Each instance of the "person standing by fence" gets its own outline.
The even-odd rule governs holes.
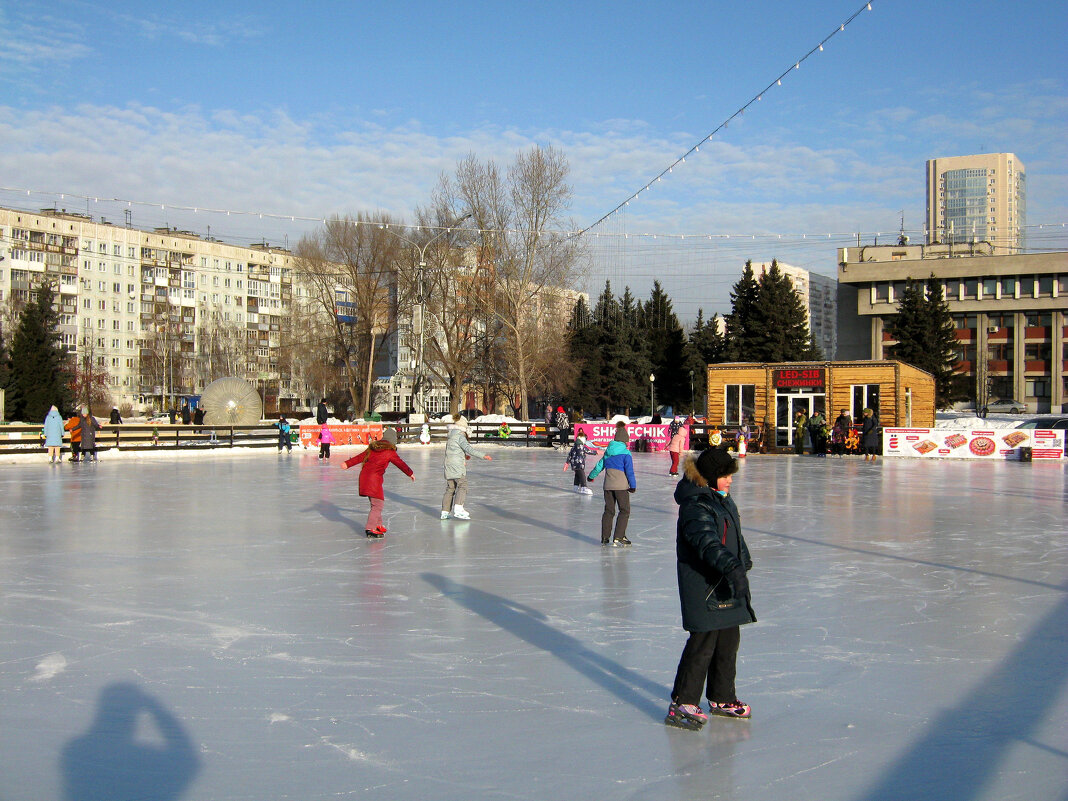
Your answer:
[[[61,459],[60,453],[62,445],[64,426],[64,421],[57,408],[54,404],[46,416],[43,427],[45,438],[45,446],[48,452],[50,463],[58,463]]]

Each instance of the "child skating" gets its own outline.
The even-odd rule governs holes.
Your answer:
[[[605,504],[601,520],[601,546],[609,545],[610,537],[613,546],[624,547],[633,545],[626,535],[626,531],[631,511],[629,495],[636,492],[636,482],[632,457],[629,450],[629,436],[625,425],[620,421],[616,427],[615,439],[605,448],[604,453],[589,475],[590,481],[602,471],[606,472],[603,487]]]
[[[326,423],[325,423],[320,426],[317,438],[320,448],[318,459],[330,459],[330,446],[336,441]]]
[[[365,526],[365,533],[368,538],[381,539],[388,530],[383,522],[382,515],[384,504],[383,479],[385,470],[390,464],[394,464],[414,482],[415,478],[412,469],[398,456],[396,444],[397,436],[395,430],[387,429],[380,440],[372,441],[364,451],[342,463],[342,469],[348,469],[358,464],[363,464],[359,479],[359,495],[369,499],[370,509]]]
[[[588,485],[586,477],[586,457],[598,453],[597,449],[587,444],[585,433],[578,433],[565,461],[564,471],[571,469],[574,473],[574,486],[576,491],[585,495],[593,495],[592,491]]]
[[[680,508],[677,526],[677,568],[683,627],[689,634],[677,670],[665,724],[686,729],[699,730],[709,718],[700,705],[703,690],[709,702],[710,714],[736,718],[750,718],[751,708],[737,699],[735,681],[741,625],[757,622],[750,601],[747,571],[753,566],[740,526],[739,512],[729,492],[738,464],[724,448],[709,448],[696,461],[688,458],[674,497]]]
[[[467,438],[468,422],[463,416],[456,415],[452,424],[447,427],[447,438],[444,462],[444,471],[446,486],[442,501],[440,520],[447,520],[451,516],[461,520],[470,520],[470,514],[464,507],[468,488],[466,460],[471,457],[479,458],[489,461],[492,457],[477,450],[470,445]]]

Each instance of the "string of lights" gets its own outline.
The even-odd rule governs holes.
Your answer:
[[[863,13],[872,10],[872,2],[867,2],[795,62],[722,122],[711,132],[625,200],[593,223],[580,231],[579,235],[584,234],[609,218],[638,198],[642,193],[650,190],[666,176],[672,173],[674,169],[685,163],[687,157],[699,153],[701,144],[712,140],[721,131],[729,127],[730,122],[744,115],[745,111],[763,99],[764,94],[776,87],[781,87],[783,79],[800,68],[803,63],[815,54],[824,50],[824,45],[835,36],[840,33]]]
[[[744,231],[704,233],[669,233],[653,231],[590,231],[595,227],[625,207],[625,203],[586,229],[546,231],[549,235],[563,237],[587,235],[592,239],[657,240],[685,242],[710,241],[759,241],[792,243],[851,239],[865,244],[886,237],[895,237],[903,233],[913,239],[927,236],[927,229],[908,229],[817,231]],[[56,197],[60,199],[74,199],[144,206],[165,210],[170,209],[197,213],[252,217],[265,219],[325,224],[329,218],[195,207],[118,198],[103,198],[68,192],[54,192],[0,186],[0,192]],[[400,223],[384,224],[378,221],[349,219],[349,223],[401,230],[431,232],[464,230],[476,234],[523,234],[522,229],[499,229],[467,227],[419,225]],[[1047,222],[1021,226],[1021,230],[1031,232],[1049,232],[1062,231],[1068,228],[1068,222]],[[40,209],[26,209],[27,213],[40,213]],[[59,212],[57,208],[48,212]]]

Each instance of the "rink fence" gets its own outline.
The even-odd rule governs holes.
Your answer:
[[[96,435],[96,449],[99,454],[114,449],[120,451],[145,451],[165,449],[265,448],[277,447],[279,430],[272,423],[247,426],[230,426],[124,423],[113,425],[104,423]],[[506,439],[499,436],[499,424],[470,423],[469,438],[474,442],[530,447],[547,445],[545,424],[531,422],[510,424],[511,431]],[[381,433],[383,426],[397,429],[401,442],[419,445],[423,429],[423,424],[389,423],[329,423],[338,444],[360,444]],[[34,425],[1,425],[0,430],[0,455],[46,452],[42,427]],[[318,424],[301,424],[293,421],[291,439],[294,447],[317,448]],[[444,443],[447,436],[447,425],[443,423],[427,423],[428,443]],[[70,451],[69,432],[65,432],[62,449],[65,453]]]

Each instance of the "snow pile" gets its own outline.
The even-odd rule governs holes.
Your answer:
[[[981,429],[1010,429],[1031,418],[1029,414],[1022,415],[1000,414],[990,413],[985,419],[981,419],[972,412],[966,411],[943,411],[936,414],[935,428],[939,430],[948,430],[965,431]]]

